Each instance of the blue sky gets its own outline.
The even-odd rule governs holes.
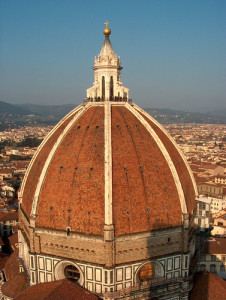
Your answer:
[[[86,94],[86,89],[93,84],[93,73],[92,69],[94,58],[100,52],[104,39],[103,31],[105,21],[109,20],[112,33],[110,37],[115,52],[120,55],[123,68],[122,73],[122,83],[130,89],[130,95],[134,102],[142,107],[167,108],[190,111],[205,111],[226,108],[226,90],[225,85],[226,62],[225,58],[226,48],[226,0],[115,0],[109,1],[95,0],[0,0],[0,100],[17,104],[21,103],[54,104],[81,103]]]

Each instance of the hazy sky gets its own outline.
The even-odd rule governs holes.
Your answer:
[[[104,39],[103,30],[105,26],[104,22],[108,19],[112,33],[110,37],[115,52],[120,55],[123,68],[122,73],[122,83],[130,89],[130,95],[134,102],[143,107],[168,108],[192,111],[205,111],[226,108],[226,62],[225,58],[226,48],[226,0],[113,0],[109,1],[93,0],[0,0],[0,100],[17,104],[21,103],[54,104],[72,103],[79,104],[86,95],[86,89],[92,85],[94,56],[100,52]]]

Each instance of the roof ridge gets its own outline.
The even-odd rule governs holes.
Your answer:
[[[56,289],[57,289],[61,286],[62,286],[64,282],[68,280],[66,277],[65,279],[61,280],[53,281],[55,282],[59,282],[59,283],[54,289],[49,291],[45,296],[44,295],[42,299],[39,300],[46,300],[44,299],[48,300],[48,298],[45,298],[51,295],[52,293],[56,291]],[[49,283],[47,282],[46,282],[47,284]]]

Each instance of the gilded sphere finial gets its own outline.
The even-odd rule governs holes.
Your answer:
[[[106,25],[106,26],[103,31],[103,32],[106,37],[110,35],[111,33],[111,29],[108,27],[109,23],[107,20],[104,24]]]

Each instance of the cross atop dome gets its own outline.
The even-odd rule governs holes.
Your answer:
[[[106,22],[104,23],[106,26],[107,28],[108,26],[110,23],[106,20]]]
[[[110,33],[111,35],[111,30],[108,26],[110,23],[107,21],[104,23],[106,26],[103,31],[104,35],[107,37],[109,37]]]
[[[111,43],[109,37],[111,33],[111,29],[107,26],[111,23],[107,21],[104,23],[106,26],[103,31],[105,36],[105,40],[101,50],[97,58],[95,56],[93,71],[94,69],[94,82],[92,87],[87,90],[87,96],[86,101],[120,101],[129,102],[129,89],[123,86],[121,80],[121,72],[122,68],[120,64],[120,57],[117,57],[114,51]]]

